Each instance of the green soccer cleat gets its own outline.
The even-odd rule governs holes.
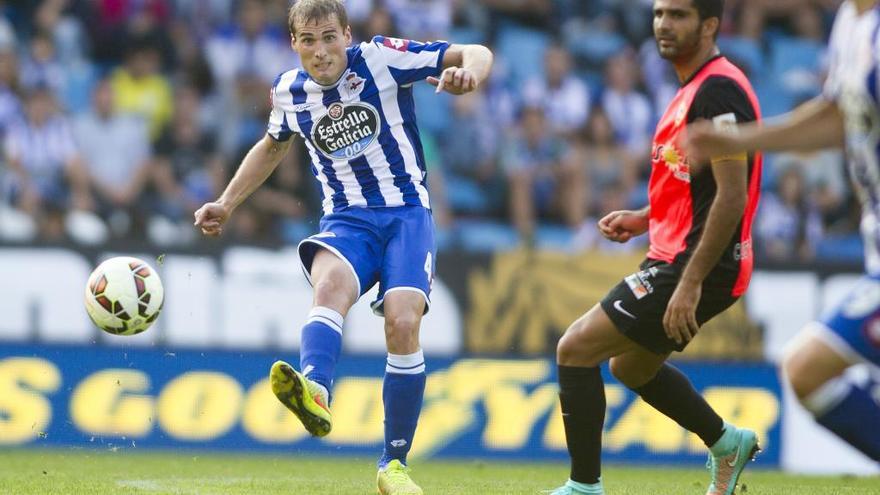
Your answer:
[[[747,463],[753,459],[760,450],[755,432],[747,429],[736,429],[737,441],[736,448],[727,454],[715,457],[710,452],[706,467],[711,470],[712,480],[706,495],[734,495],[738,480]]]
[[[327,399],[322,387],[295,370],[288,363],[281,361],[276,361],[273,365],[270,372],[270,382],[273,393],[290,411],[294,413],[311,435],[318,437],[326,436],[332,430],[332,418]]]
[[[398,460],[395,459],[390,461],[386,467],[378,472],[377,479],[377,490],[380,495],[423,495],[422,489],[412,481],[408,473],[409,469]]]

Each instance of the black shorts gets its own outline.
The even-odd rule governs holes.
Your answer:
[[[663,325],[663,319],[666,308],[680,278],[682,268],[657,260],[647,259],[639,265],[640,271],[625,277],[623,281],[613,288],[600,303],[603,309],[621,333],[652,352],[662,354],[683,350],[688,343],[678,344],[666,335]],[[732,287],[728,286],[713,287],[708,280],[703,285],[701,296],[696,312],[696,319],[700,326],[735,303],[738,297],[732,295]]]

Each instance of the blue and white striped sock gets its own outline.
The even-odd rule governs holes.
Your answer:
[[[383,400],[385,411],[385,441],[384,452],[378,463],[380,470],[392,460],[396,459],[405,464],[407,454],[410,450],[421,409],[424,393],[426,379],[424,353],[420,350],[415,353],[407,355],[388,354],[383,387]]]
[[[303,328],[301,338],[300,371],[311,380],[321,385],[327,390],[329,399],[336,363],[341,350],[342,342],[342,328],[344,321],[343,316],[334,310],[326,307],[316,306],[311,310],[306,324]]]

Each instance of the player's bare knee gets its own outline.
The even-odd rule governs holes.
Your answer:
[[[344,315],[356,299],[355,290],[341,278],[327,276],[314,283],[314,301],[316,305],[328,307],[335,309]]]
[[[824,368],[822,363],[810,358],[809,354],[799,353],[787,354],[784,359],[783,364],[785,379],[789,384],[796,397],[802,402],[812,395],[830,380],[839,375],[838,371]]]
[[[420,318],[416,314],[409,312],[403,312],[403,313],[392,315],[386,315],[385,323],[386,331],[397,333],[398,332],[410,332],[415,331],[418,327]]]
[[[570,363],[572,359],[571,358],[577,354],[577,332],[574,328],[577,322],[569,327],[559,340],[557,344],[556,357],[557,355],[557,364],[566,365]]]
[[[603,361],[592,351],[598,347],[592,342],[584,319],[579,319],[571,325],[560,339],[557,345],[557,363],[564,366],[585,366],[589,367],[598,366]]]
[[[842,374],[851,364],[849,360],[827,344],[819,337],[807,333],[800,336],[787,348],[783,358],[782,367],[786,378],[797,397],[802,400],[808,397],[830,380]]]
[[[340,284],[329,277],[315,282],[313,289],[314,289],[314,296],[316,300],[319,300],[337,297],[340,288]]]
[[[386,341],[390,344],[396,344],[400,346],[409,347],[417,338],[420,319],[417,314],[410,312],[402,312],[402,313],[391,315],[386,314],[385,321],[385,327]]]
[[[810,379],[809,372],[810,361],[809,356],[798,352],[788,352],[783,359],[782,367],[784,371],[784,375],[798,399],[802,400],[811,394],[815,388],[814,380]]]

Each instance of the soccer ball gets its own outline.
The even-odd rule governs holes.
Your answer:
[[[164,290],[157,272],[143,260],[132,257],[114,257],[103,262],[90,274],[85,291],[85,307],[90,318],[100,329],[115,335],[134,335],[145,331],[158,317],[164,301]]]

